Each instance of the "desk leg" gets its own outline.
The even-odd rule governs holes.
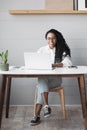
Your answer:
[[[2,115],[3,111],[3,107],[5,94],[6,86],[6,75],[3,75],[2,77],[2,81],[0,93],[0,129],[1,127]]]
[[[7,85],[7,89],[6,102],[6,118],[8,118],[9,114],[9,110],[10,98],[11,86],[11,77],[6,78],[8,79]]]
[[[84,75],[81,75],[78,79],[79,87],[80,95],[82,107],[83,117],[84,119],[87,115],[87,111],[86,104],[86,93],[85,82]]]

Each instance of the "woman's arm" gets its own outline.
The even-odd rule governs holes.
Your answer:
[[[66,56],[61,62],[52,64],[52,67],[61,67],[72,66],[72,64],[71,60],[69,56]]]
[[[72,66],[72,62],[70,57],[68,56],[67,56],[62,60],[61,64],[62,63],[64,67]]]

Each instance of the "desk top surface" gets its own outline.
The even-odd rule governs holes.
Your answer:
[[[68,67],[63,67],[57,68],[50,70],[34,70],[26,69],[23,67],[21,67],[17,68],[19,67],[10,66],[9,69],[9,71],[0,71],[0,75],[4,75],[2,74],[7,75],[62,75],[77,74],[87,74],[87,66],[77,66],[77,68],[75,67],[70,68]]]

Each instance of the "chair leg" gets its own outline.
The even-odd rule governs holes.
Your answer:
[[[35,115],[36,106],[37,94],[37,88],[36,86],[35,91],[34,102],[34,117]]]
[[[59,94],[60,94],[61,105],[63,113],[64,120],[65,118],[66,120],[66,115],[65,102],[64,89],[61,89]]]

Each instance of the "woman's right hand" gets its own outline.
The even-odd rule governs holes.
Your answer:
[[[52,67],[63,67],[63,63],[59,62],[61,63],[56,63],[52,64]]]

